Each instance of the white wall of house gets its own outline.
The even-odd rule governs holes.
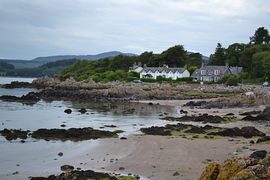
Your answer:
[[[147,73],[144,71],[143,70],[140,74],[140,78],[142,78],[148,74],[150,74],[151,75],[153,79],[155,79],[159,76],[162,76],[166,78],[172,78],[174,80],[179,79],[177,78],[190,77],[190,74],[188,70],[186,70],[182,73],[177,72],[173,73],[172,71],[169,71],[167,74],[166,71],[159,72],[157,71],[153,72],[151,71]]]

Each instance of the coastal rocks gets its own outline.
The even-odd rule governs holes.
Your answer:
[[[251,154],[250,157],[250,158],[259,159],[264,159],[266,157],[267,153],[267,151],[263,150],[259,150],[261,151],[256,151]]]
[[[15,130],[11,129],[9,130],[7,129],[3,129],[5,130],[1,130],[0,133],[3,136],[8,140],[24,139],[27,139],[29,131]]]
[[[38,95],[38,93],[32,92],[31,92],[26,95],[20,96],[22,97],[12,96],[7,95],[1,96],[0,95],[0,100],[11,102],[20,102],[26,104],[33,104],[37,103],[40,99]]]
[[[61,171],[70,171],[74,170],[74,167],[70,165],[63,165],[60,167]]]
[[[70,109],[66,109],[63,111],[67,114],[71,114],[72,112],[72,110]]]
[[[84,108],[82,108],[78,111],[82,114],[84,114],[88,111]]]
[[[5,84],[0,87],[3,88],[10,89],[17,88],[34,88],[34,85],[33,84],[28,82],[23,82],[13,81],[9,84]]]
[[[255,142],[257,143],[270,142],[270,136],[263,136],[265,137],[261,137]]]
[[[207,134],[210,135],[215,135],[222,136],[235,137],[240,136],[238,137],[251,138],[257,136],[261,136],[259,137],[265,136],[265,133],[262,132],[253,127],[249,126],[245,126],[247,127],[242,127],[241,129],[237,127],[231,128],[227,128],[223,130],[216,132],[212,132]]]
[[[215,116],[206,114],[204,114],[200,116],[185,116],[177,118],[178,117],[165,117],[160,119],[162,119],[171,121],[188,122],[194,122],[211,123],[221,123],[226,121],[225,119],[219,116]]]
[[[122,180],[124,179],[135,180],[139,179],[139,177],[131,176],[114,176],[107,173],[93,172],[95,171],[89,170],[74,170],[72,171],[68,171],[63,173],[59,175],[51,175],[47,177],[31,177],[28,179],[33,180],[84,180],[88,179],[101,180]]]
[[[207,136],[216,136],[235,137],[242,137],[246,138],[257,137],[257,136],[262,137],[266,135],[262,132],[253,127],[248,127],[250,126],[240,128],[234,127],[236,128],[224,128],[216,127],[208,125],[204,126],[197,126],[185,124],[177,123],[179,124],[173,125],[168,124],[164,127],[157,127],[153,126],[148,128],[142,128],[141,131],[146,134],[153,135],[169,136],[173,135],[176,136],[192,134],[194,135],[195,134]]]
[[[253,116],[250,114],[249,114],[241,120],[248,121],[270,121],[270,106],[268,107],[267,107],[263,110],[264,111],[256,114],[258,114],[257,116]]]
[[[270,168],[269,170],[270,159],[269,155],[270,154],[266,155],[265,151],[258,151],[253,153],[252,153],[250,157],[243,158],[239,157],[235,157],[227,160],[224,163],[220,164],[215,163],[210,163],[203,172],[200,177],[199,180],[216,180],[235,179],[244,180],[248,179],[265,180],[270,179],[270,172],[269,174]],[[260,154],[259,158],[257,155]]]
[[[64,140],[62,141],[68,140],[77,141],[95,139],[101,138],[118,137],[117,133],[108,131],[95,130],[95,129],[88,127],[84,128],[72,128],[65,130],[67,129],[37,129],[39,130],[33,132],[32,135],[33,138],[38,139],[57,140]]]
[[[60,129],[39,129],[35,131],[31,132],[29,131],[15,130],[11,130],[5,129],[1,131],[0,130],[0,134],[6,138],[8,140],[25,139],[29,137],[36,138],[34,139],[55,140],[60,140],[64,141],[69,140],[74,141],[91,140],[89,139],[108,138],[114,138],[118,137],[118,136],[117,132],[104,131],[98,130],[88,127],[84,128],[80,128]]]

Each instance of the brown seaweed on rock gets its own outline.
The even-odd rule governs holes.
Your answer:
[[[259,180],[269,180],[270,178],[270,157],[268,153],[268,156],[266,151],[256,151],[250,155],[250,157],[243,158],[241,157],[234,157],[225,161],[224,163],[220,164],[218,164],[214,162],[209,164],[206,168],[202,173],[199,179],[200,180],[225,180],[229,179],[246,180],[250,179]]]

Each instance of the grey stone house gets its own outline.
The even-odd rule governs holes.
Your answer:
[[[242,72],[242,67],[238,67],[220,66],[203,66],[199,69],[195,70],[191,76],[192,77],[194,81],[211,82],[216,82],[220,80],[223,77],[227,75],[232,74],[239,75],[240,72]]]

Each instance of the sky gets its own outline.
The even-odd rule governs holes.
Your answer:
[[[145,51],[151,51],[159,53],[175,45],[183,45],[186,50],[195,52],[199,52],[207,56],[213,53],[218,42],[225,47],[235,42],[248,43],[250,38],[258,27],[263,27],[270,29],[269,23],[270,15],[270,0],[0,0],[0,58],[25,59],[32,59],[39,56],[59,55],[68,54],[96,54],[104,52],[117,50],[123,52],[140,54]]]

